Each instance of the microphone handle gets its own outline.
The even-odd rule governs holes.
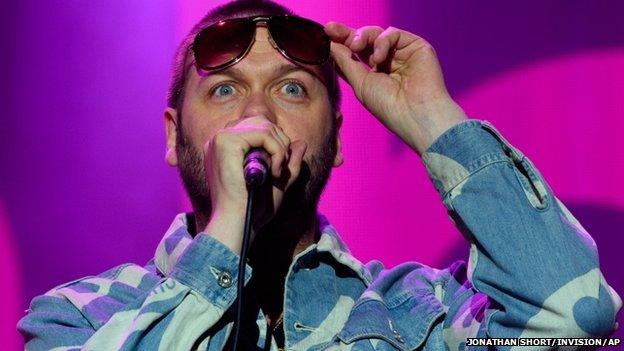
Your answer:
[[[269,168],[270,158],[269,154],[262,148],[252,148],[247,153],[244,160],[244,177],[246,182],[249,187],[260,187],[266,180]]]

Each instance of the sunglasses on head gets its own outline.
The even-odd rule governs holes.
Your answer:
[[[274,47],[284,56],[288,59],[302,64],[323,65],[330,57],[330,38],[324,31],[323,26],[313,21],[299,17],[287,15],[278,15],[276,16],[257,16],[242,18],[227,19],[207,27],[199,32],[195,37],[192,48],[197,67],[205,71],[209,71],[223,69],[235,64],[244,58],[250,49],[255,39],[255,31],[258,23],[265,24],[269,33],[269,39]]]

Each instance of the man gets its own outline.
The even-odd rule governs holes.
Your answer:
[[[532,164],[488,123],[468,119],[447,93],[434,49],[423,39],[395,28],[366,27],[355,30],[335,22],[323,27],[291,15],[287,9],[268,1],[239,1],[214,9],[193,29],[178,51],[165,119],[168,164],[178,167],[193,205],[193,213],[178,215],[156,250],[154,260],[144,267],[128,264],[60,286],[33,300],[29,314],[19,322],[29,349],[105,349],[218,350],[231,348],[237,280],[247,283],[239,349],[343,350],[454,350],[466,348],[467,337],[585,337],[609,335],[622,302],[601,275],[594,241],[554,195]],[[442,271],[412,262],[385,271],[377,261],[364,265],[351,256],[328,220],[316,213],[318,200],[332,168],[343,163],[339,133],[342,122],[336,71],[350,84],[359,100],[375,117],[419,154],[454,221],[472,244],[467,269],[461,261]],[[242,278],[236,271],[241,250],[248,191],[243,176],[243,159],[251,148],[264,148],[270,155],[270,180],[258,195],[252,228],[250,259]],[[329,36],[334,66],[324,57],[327,43],[323,31]]]

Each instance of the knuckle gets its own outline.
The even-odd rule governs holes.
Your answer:
[[[366,26],[359,28],[356,32],[358,36],[365,36],[363,37],[373,36],[383,32],[383,28],[379,26]]]
[[[435,56],[437,55],[435,49],[432,45],[425,41],[422,47],[422,49],[434,55]]]
[[[228,138],[229,134],[226,130],[220,130],[218,131],[217,131],[208,144],[216,146],[220,146],[224,144]]]
[[[225,140],[224,142],[225,136],[217,134],[216,134],[204,144],[204,155],[208,155],[224,148],[224,145],[226,144]]]
[[[388,34],[387,36],[385,32],[384,32],[375,39],[374,43],[375,45],[379,45],[381,43],[385,42],[389,42]]]
[[[401,30],[397,29],[399,28],[393,27],[391,26],[386,29],[380,34],[379,39],[388,41],[395,40],[401,35]]]
[[[432,47],[432,45],[425,39],[422,37],[413,35],[418,43],[419,46],[424,48],[428,47]]]
[[[269,121],[264,121],[266,122],[262,122],[259,126],[259,128],[262,128],[263,130],[270,131],[275,131],[275,125]]]

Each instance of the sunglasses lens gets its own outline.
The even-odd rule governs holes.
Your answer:
[[[324,31],[322,26],[317,23],[296,17],[285,16],[283,17],[275,17],[270,20],[268,24],[271,35],[277,46],[286,52],[287,56],[294,60],[307,64],[323,64],[329,59],[330,47],[330,39]]]
[[[225,66],[243,55],[248,48],[253,38],[255,31],[255,24],[250,21],[242,20],[232,20],[230,21],[223,21],[208,27],[200,32],[196,37],[193,46],[193,51],[197,64],[200,68],[208,70],[219,68]]]

